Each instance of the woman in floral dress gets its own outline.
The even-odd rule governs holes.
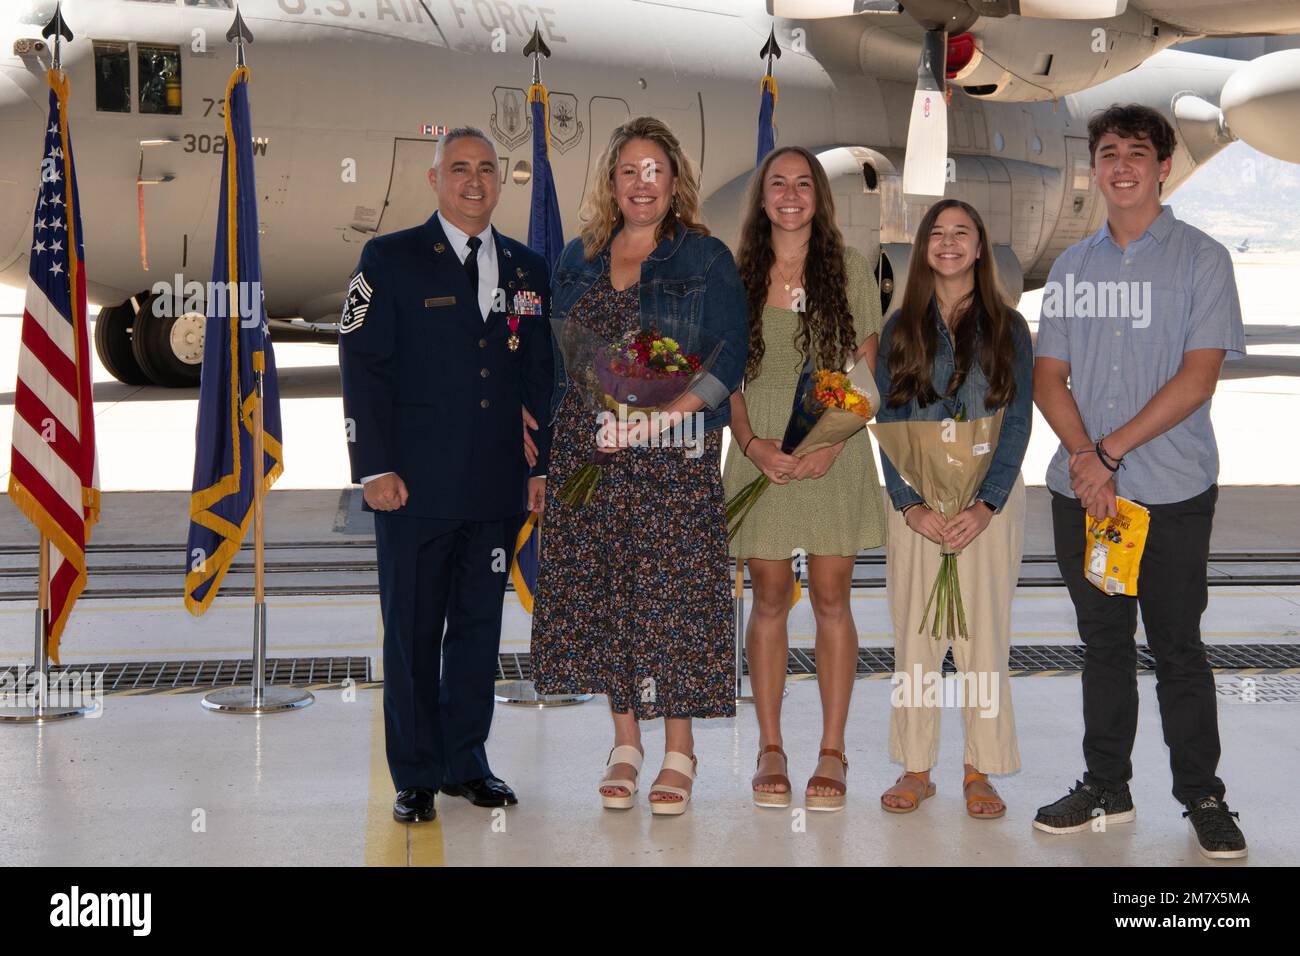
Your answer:
[[[734,715],[733,611],[726,540],[725,503],[720,474],[721,429],[728,422],[729,396],[742,378],[747,336],[745,295],[730,252],[698,223],[698,172],[668,127],[653,118],[639,118],[616,129],[598,168],[604,171],[586,197],[583,235],[567,246],[552,277],[552,309],[556,318],[579,323],[611,342],[630,330],[653,328],[659,316],[693,324],[722,341],[722,350],[707,374],[665,411],[696,415],[696,448],[663,442],[638,446],[648,435],[621,427],[592,498],[584,505],[565,505],[557,493],[597,449],[597,417],[568,377],[557,349],[552,448],[531,644],[533,676],[542,694],[604,693],[610,701],[615,739],[600,790],[605,807],[632,807],[642,758],[640,720],[665,718],[665,760],[648,798],[655,813],[683,813],[696,770],[691,719]]]

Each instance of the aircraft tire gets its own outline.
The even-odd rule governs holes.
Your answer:
[[[94,338],[96,351],[106,370],[118,381],[128,385],[146,385],[152,383],[134,357],[131,338],[136,309],[130,299],[120,305],[100,308],[94,326]]]
[[[173,331],[182,332],[175,327],[180,323],[193,322],[185,316],[167,315],[155,315],[153,306],[157,296],[151,295],[143,300],[136,320],[131,342],[134,357],[142,370],[156,385],[173,388],[196,387],[200,382],[201,362],[187,362],[178,354]],[[198,354],[201,358],[201,333]]]

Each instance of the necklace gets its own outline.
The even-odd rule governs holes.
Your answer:
[[[783,281],[785,291],[789,292],[791,287],[791,283],[798,274],[802,271],[803,261],[801,257],[797,263],[795,271],[792,275],[787,276],[780,267],[779,259],[775,264],[777,270]]]

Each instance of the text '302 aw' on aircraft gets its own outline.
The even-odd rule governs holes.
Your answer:
[[[367,239],[424,221],[433,205],[426,176],[440,132],[465,123],[488,130],[499,150],[503,195],[495,221],[509,235],[526,232],[532,143],[523,47],[536,26],[552,52],[547,67],[551,158],[567,236],[576,233],[580,200],[609,130],[633,115],[652,114],[667,121],[702,166],[706,219],[720,238],[734,240],[742,190],[753,168],[754,111],[764,62],[756,55],[773,29],[780,45],[778,142],[809,145],[828,169],[845,238],[875,261],[886,307],[909,262],[911,236],[929,200],[904,192],[904,164],[940,165],[944,194],[970,201],[986,213],[1001,271],[1012,295],[1042,285],[1057,254],[1098,227],[1105,212],[1091,190],[1085,121],[1091,112],[1116,100],[1152,105],[1173,122],[1180,137],[1166,196],[1234,138],[1291,163],[1300,160],[1300,125],[1274,119],[1300,104],[1300,4],[1263,0],[1211,5],[1191,0],[916,0],[905,5],[857,0],[546,0],[243,0],[239,8],[256,38],[255,150],[266,307],[270,316],[333,331],[353,265]],[[111,304],[97,316],[95,339],[100,358],[114,376],[131,384],[195,385],[202,357],[203,292],[212,258],[224,126],[223,95],[230,63],[231,0],[67,0],[62,9],[77,35],[62,51],[72,83],[91,300]],[[51,50],[41,36],[56,0],[7,3],[0,27],[0,280],[25,282],[37,176],[32,131],[42,120]],[[943,50],[950,98],[945,128],[909,144],[909,115],[928,51]]]

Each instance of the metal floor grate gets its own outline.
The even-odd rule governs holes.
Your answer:
[[[153,691],[212,688],[250,683],[253,671],[252,659],[234,660],[182,660],[178,661],[93,663],[50,667],[50,675],[81,673],[84,680],[93,680],[96,675],[103,673],[103,693],[108,694],[129,691]],[[291,685],[337,684],[349,679],[358,683],[370,681],[370,657],[269,658],[266,662],[265,679],[268,684]],[[1,670],[11,682],[17,679],[19,668],[9,667]]]
[[[1211,667],[1216,670],[1286,670],[1300,667],[1300,644],[1258,644],[1206,645]],[[1013,645],[1010,652],[1010,671],[1015,674],[1081,672],[1083,664],[1083,645]],[[892,647],[864,647],[859,649],[857,671],[858,676],[890,675],[895,671]],[[500,654],[498,679],[531,679],[530,656],[526,653]],[[787,676],[816,675],[816,653],[812,648],[792,648],[788,653]],[[1139,671],[1155,671],[1155,661],[1146,644],[1138,644],[1137,659]],[[943,665],[943,673],[957,673],[950,648]]]
[[[249,683],[253,671],[250,659],[93,663],[51,667],[51,675],[80,673],[90,680],[102,672],[104,694],[193,691]],[[337,685],[349,680],[361,685],[377,685],[371,677],[371,659],[366,656],[340,657],[269,658],[265,677],[269,684],[306,686]],[[1254,644],[1206,645],[1210,663],[1216,671],[1300,671],[1300,644]],[[1082,645],[1016,645],[1011,648],[1009,665],[1012,674],[1078,673],[1083,667]],[[858,676],[883,677],[894,672],[893,651],[887,647],[860,647],[857,670]],[[532,677],[529,653],[502,653],[498,660],[497,680],[526,680]],[[1281,699],[1300,698],[1300,678],[1283,673],[1259,685],[1260,700],[1267,693]],[[816,675],[816,654],[813,648],[790,649],[786,675],[796,677]],[[1154,660],[1145,644],[1137,646],[1138,671],[1154,671]],[[11,687],[23,670],[30,675],[30,667],[0,667],[0,674]],[[1220,694],[1236,694],[1237,681],[1220,684]],[[956,672],[950,650],[943,667],[944,674]]]

